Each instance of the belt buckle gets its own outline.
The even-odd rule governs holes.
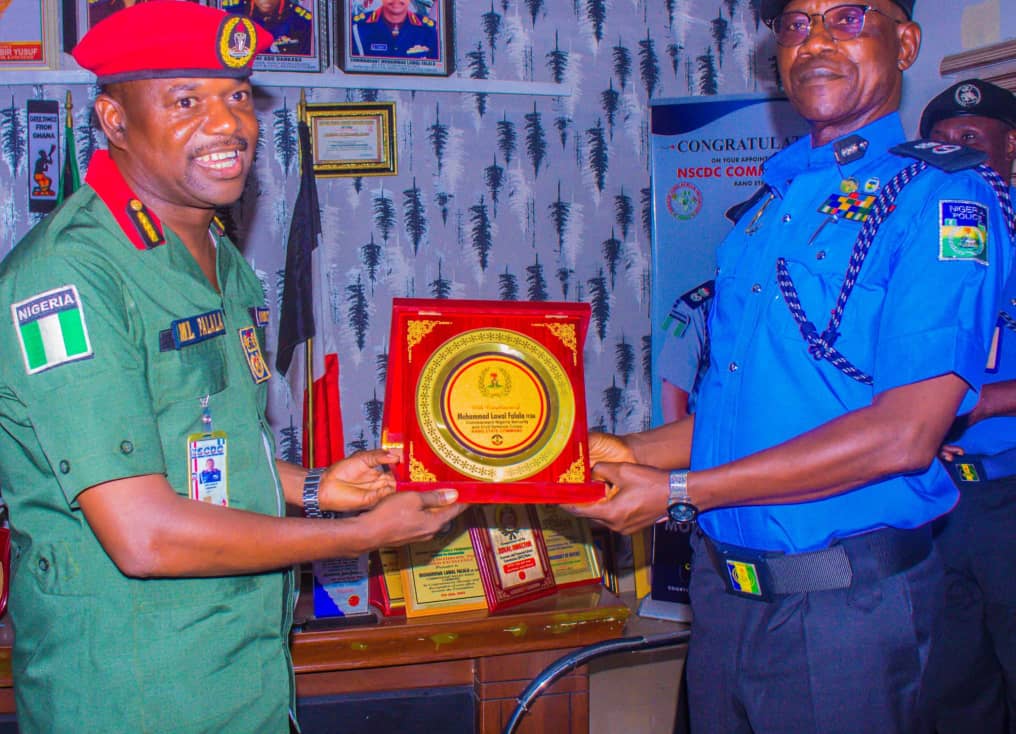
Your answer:
[[[767,602],[772,598],[772,586],[765,555],[761,552],[757,554],[745,553],[742,548],[735,552],[720,547],[719,554],[724,573],[722,575],[728,593],[744,598]]]

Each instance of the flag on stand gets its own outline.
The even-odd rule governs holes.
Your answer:
[[[58,195],[58,204],[64,201],[81,186],[77,159],[72,108],[73,109],[71,94],[68,90],[66,97],[65,151]]]
[[[303,462],[306,467],[328,466],[344,456],[344,443],[339,386],[339,364],[333,329],[329,329],[327,293],[324,287],[319,242],[322,234],[319,203],[310,149],[310,133],[306,122],[301,119],[298,124],[301,168],[301,177],[288,238],[276,362],[279,372],[288,376],[294,396],[303,395]],[[312,365],[312,385],[306,385],[306,366],[308,358]],[[301,350],[297,349],[301,344],[314,346]],[[313,442],[313,457],[309,452]]]

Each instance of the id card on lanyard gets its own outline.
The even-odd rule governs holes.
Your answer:
[[[208,396],[201,399],[202,421],[206,430],[202,433],[190,434],[187,439],[188,478],[189,494],[191,499],[225,507],[229,507],[228,486],[228,444],[225,432],[212,430],[212,422]]]

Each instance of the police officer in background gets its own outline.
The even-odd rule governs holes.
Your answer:
[[[936,704],[936,727],[939,734],[958,734],[976,730],[979,734],[1005,734],[1016,730],[1016,586],[1011,578],[1016,556],[1016,276],[1011,275],[1003,296],[983,388],[974,408],[957,419],[941,454],[960,490],[960,501],[954,510],[938,522],[936,542],[946,568],[946,606],[930,665],[931,698]],[[926,105],[920,124],[921,137],[972,147],[987,154],[987,163],[1008,183],[1016,156],[1016,96],[1005,89],[979,79],[967,79],[948,88]]]
[[[714,281],[707,281],[683,294],[674,302],[665,322],[666,335],[657,360],[657,372],[661,379],[661,410],[663,422],[671,422],[684,417],[693,411],[695,389],[708,363],[709,341],[706,327],[710,305],[714,290]]]
[[[714,734],[909,733],[928,729],[927,702],[921,699],[933,625],[943,606],[943,569],[931,541],[931,523],[954,506],[958,491],[935,456],[953,420],[976,402],[1012,245],[991,172],[970,169],[972,151],[907,143],[898,113],[904,73],[917,59],[922,30],[912,19],[913,0],[873,0],[848,5],[839,0],[762,0],[761,14],[776,36],[779,72],[788,98],[810,125],[810,134],[766,161],[763,178],[769,189],[741,218],[717,250],[716,291],[709,320],[710,360],[692,416],[646,432],[617,437],[593,433],[589,446],[595,474],[616,487],[609,500],[569,509],[629,533],[667,516],[677,521],[699,520],[690,590],[694,621],[687,664],[692,730]]]
[[[276,460],[266,414],[268,370],[262,349],[267,310],[254,272],[214,219],[214,209],[236,201],[252,168],[258,129],[249,77],[254,56],[269,47],[272,37],[249,19],[196,3],[156,0],[125,9],[92,28],[73,51],[76,61],[99,77],[94,112],[110,147],[93,155],[84,186],[30,232],[0,265],[0,442],[0,488],[10,507],[14,565],[9,607],[15,635],[12,669],[21,734],[68,734],[80,732],[227,732],[288,734],[296,702],[288,640],[293,615],[294,563],[358,554],[431,536],[459,512],[453,491],[395,494],[391,475],[380,471],[399,457],[380,450],[356,454],[326,469],[307,470]],[[200,482],[204,457],[216,458],[220,481]],[[368,510],[351,519],[322,519],[322,511]],[[286,505],[304,508],[305,517],[286,517]]]
[[[417,59],[439,59],[438,34],[434,20],[427,16],[421,16],[409,10],[409,0],[381,0],[381,6],[372,12],[354,14],[351,27],[352,41],[351,53],[355,56],[391,57]]]
[[[299,55],[308,55],[312,54],[313,26],[313,13],[295,0],[224,0],[222,7],[227,12],[246,15],[271,33],[274,39],[267,52],[280,54]]]

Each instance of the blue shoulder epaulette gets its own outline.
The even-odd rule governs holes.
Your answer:
[[[724,216],[732,223],[736,224],[738,220],[754,207],[770,190],[769,184],[763,184],[749,199],[734,205],[727,209]]]
[[[714,285],[714,280],[709,280],[696,286],[681,296],[678,300],[684,302],[689,308],[694,309],[699,308],[711,298],[715,294]]]
[[[930,165],[950,173],[962,170],[972,169],[986,160],[988,156],[983,152],[964,146],[924,139],[899,144],[889,149],[891,153],[924,161]]]

